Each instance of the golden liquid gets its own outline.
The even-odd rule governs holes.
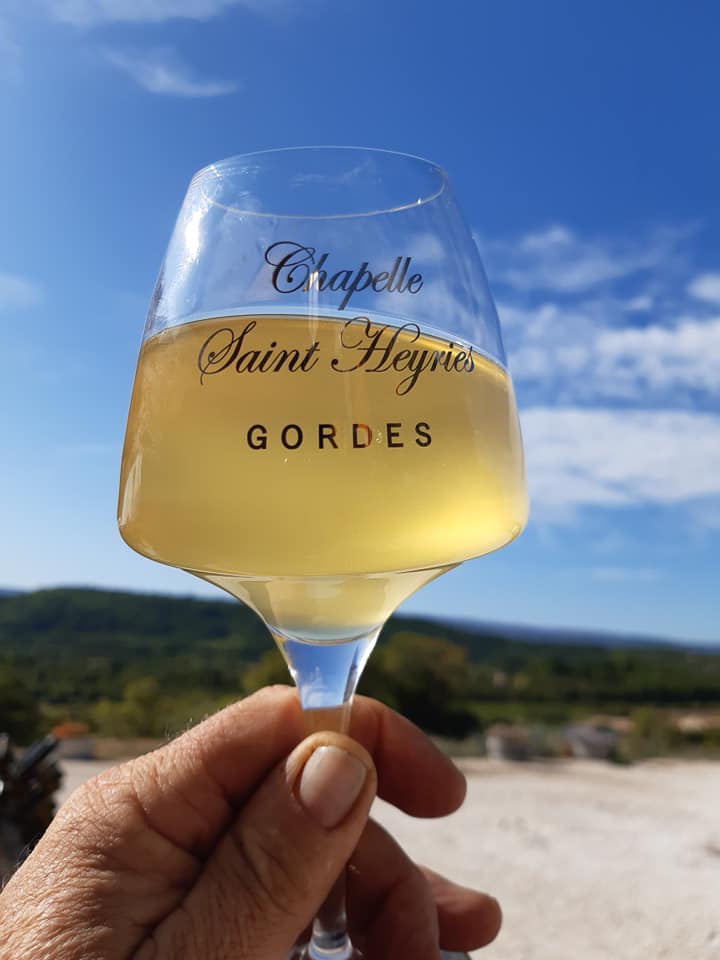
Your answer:
[[[189,570],[222,586],[260,611],[267,621],[282,630],[336,639],[382,621],[406,596],[444,570],[468,558],[497,549],[516,537],[527,519],[527,505],[521,443],[512,388],[507,374],[497,365],[466,348],[378,321],[276,316],[242,316],[198,321],[164,330],[146,341],[139,356],[123,457],[119,506],[119,529],[130,546],[148,557]]]

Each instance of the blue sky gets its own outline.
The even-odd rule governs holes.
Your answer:
[[[467,564],[411,598],[405,609],[506,622],[604,629],[719,641],[720,479],[720,126],[717,121],[719,10],[714,2],[559,3],[397,0],[102,0],[6,0],[0,13],[0,118],[1,126],[0,329],[2,336],[0,503],[0,585],[25,587],[77,583],[181,592],[210,592],[198,581],[133,555],[114,529],[117,473],[130,388],[146,307],[177,209],[194,170],[234,153],[294,144],[333,143],[378,146],[428,156],[448,169],[478,242],[499,309],[525,433],[533,517],[524,537],[505,551]]]

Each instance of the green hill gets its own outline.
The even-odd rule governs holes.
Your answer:
[[[254,614],[242,605],[224,602],[85,589],[55,589],[0,597],[0,658],[18,668],[36,696],[52,701],[94,700],[101,696],[120,697],[125,684],[136,676],[155,675],[168,689],[179,690],[199,687],[216,690],[238,689],[241,672],[268,650],[268,633]]]
[[[289,679],[264,625],[240,603],[84,589],[56,589],[0,596],[0,678],[6,690],[25,690],[34,703],[50,708],[49,716],[69,715],[89,717],[92,725],[100,714],[87,712],[101,701],[107,716],[130,696],[148,703],[163,697],[166,714],[173,703],[179,717],[188,703],[215,705],[266,682]],[[395,616],[387,623],[360,688],[396,706],[431,730],[461,735],[484,721],[515,715],[562,719],[573,714],[573,708],[630,710],[639,706],[713,708],[720,704],[720,653],[665,645],[613,646],[579,637],[577,643],[547,638],[518,639],[484,626],[441,622],[430,618]]]

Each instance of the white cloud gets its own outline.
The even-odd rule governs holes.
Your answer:
[[[53,20],[81,27],[90,27],[108,23],[159,23],[174,19],[190,19],[200,21],[207,21],[220,15],[230,8],[239,6],[257,13],[269,13],[279,8],[292,9],[292,3],[288,0],[43,0],[46,12]]]
[[[657,229],[645,237],[621,238],[581,238],[566,226],[556,225],[541,231],[532,232],[510,240],[479,239],[479,245],[485,254],[493,283],[500,283],[517,291],[552,291],[563,294],[578,294],[624,278],[654,270],[678,257],[679,244],[689,233],[688,229]]]
[[[501,295],[498,306],[511,371],[522,403],[538,405],[550,398],[553,404],[563,406],[618,402],[649,408],[717,410],[720,404],[720,317],[715,300],[720,304],[720,271],[693,275],[689,255],[690,229],[662,228],[644,237],[592,239],[581,238],[567,227],[559,225],[543,231],[527,233],[512,241],[488,241],[491,281],[500,280]],[[596,283],[592,290],[583,287],[593,276]]]
[[[688,285],[688,293],[692,296],[700,300],[715,304],[720,304],[720,272],[709,272],[698,275],[692,279]]]
[[[498,300],[497,306],[503,329],[517,328],[523,336],[537,338],[548,332],[561,321],[565,323],[562,309],[555,303],[543,303],[536,307],[526,307],[504,302]]]
[[[198,78],[193,69],[182,62],[174,51],[168,48],[157,48],[149,51],[129,51],[108,50],[105,54],[107,60],[115,67],[126,73],[140,86],[147,91],[158,94],[194,98],[204,98],[224,95],[234,92],[237,88],[236,84]]]
[[[703,393],[707,404],[720,398],[720,315],[682,299],[670,288],[664,296],[653,300],[652,310],[645,310],[647,295],[638,295],[635,306],[643,308],[640,320],[628,318],[628,299],[608,293],[605,297],[549,300],[534,304],[518,298],[497,304],[513,377],[519,387],[553,394],[554,400],[633,399],[652,406],[687,405]]]
[[[622,305],[623,309],[629,313],[641,313],[650,311],[653,307],[654,303],[653,298],[647,294],[640,294],[625,301]]]
[[[408,236],[407,245],[410,254],[418,263],[437,263],[442,262],[447,259],[447,250],[440,237],[435,234],[428,232],[424,232]]]
[[[683,320],[673,327],[665,328],[654,325],[643,328],[606,331],[599,334],[594,344],[601,375],[618,382],[631,382],[657,389],[664,389],[681,387],[713,393],[720,393],[720,317],[705,322],[691,318]]]
[[[7,273],[0,273],[0,310],[6,311],[13,309],[33,307],[41,303],[43,299],[42,291],[38,285],[21,276]]]
[[[705,413],[658,410],[647,411],[568,407],[537,407],[526,410],[521,417],[526,450],[531,502],[552,507],[592,506],[617,507],[656,504],[677,505],[720,496],[720,417]]]
[[[669,326],[652,325],[643,327],[607,327],[597,315],[598,309],[589,304],[564,309],[546,303],[536,311],[501,308],[501,318],[510,317],[508,341],[512,375],[517,384],[543,385],[549,390],[563,390],[565,395],[583,399],[607,397],[637,399],[672,394],[677,402],[681,391],[684,395],[704,393],[709,397],[720,397],[720,317],[705,319],[686,317]],[[515,331],[527,316],[520,332]]]

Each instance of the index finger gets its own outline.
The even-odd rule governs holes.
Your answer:
[[[358,696],[353,701],[350,734],[364,746],[373,757],[378,772],[379,796],[413,816],[422,817],[437,817],[452,813],[463,803],[466,791],[466,778],[418,727],[401,715],[377,701],[363,696]]]
[[[272,767],[295,747],[305,735],[301,710],[295,690],[289,687],[275,686],[260,691],[215,715],[167,747],[180,762],[190,748],[233,805],[239,804]],[[460,807],[465,795],[465,778],[420,729],[396,712],[371,698],[359,696],[353,700],[350,735],[364,746],[372,756],[378,772],[379,796],[414,816],[430,817],[445,815]]]
[[[218,713],[168,745],[134,762],[131,779],[149,825],[178,845],[202,855],[210,850],[237,810],[275,766],[304,738],[302,714],[294,689],[280,686],[264,689]],[[377,768],[380,796],[415,816],[436,816],[451,812],[462,802],[465,787],[463,776],[412,723],[377,702],[361,696],[354,702],[351,733],[372,755]]]

